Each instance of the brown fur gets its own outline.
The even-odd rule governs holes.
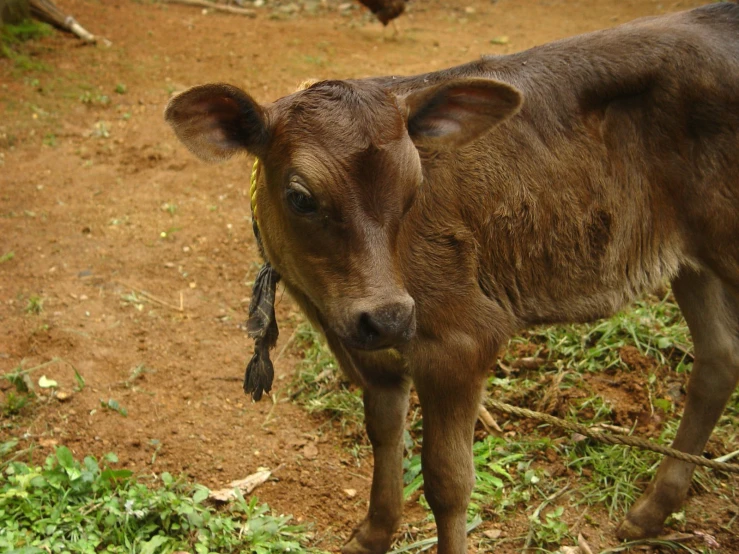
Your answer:
[[[699,454],[739,377],[739,163],[739,5],[717,4],[692,11],[633,23],[426,75],[323,82],[262,108],[239,89],[220,84],[194,88],[172,100],[165,115],[185,144],[204,159],[223,159],[242,149],[259,156],[264,166],[256,193],[265,252],[308,317],[322,328],[343,369],[364,387],[367,425],[376,458],[369,513],[343,551],[349,553],[385,553],[401,517],[402,430],[410,383],[417,388],[424,413],[423,470],[427,497],[437,519],[440,554],[465,553],[464,516],[474,478],[471,455],[472,434],[485,375],[503,344],[518,330],[534,324],[593,320],[607,315],[669,279],[694,337],[696,359],[685,414],[674,446]],[[655,480],[621,525],[619,536],[631,538],[657,534],[668,514],[678,509],[686,494],[694,467],[666,458]],[[295,188],[310,191],[316,210],[306,216],[288,206]]]

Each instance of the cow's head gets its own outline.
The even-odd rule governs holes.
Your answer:
[[[326,81],[262,107],[243,91],[230,85],[214,84],[195,87],[171,99],[164,115],[184,144],[205,161],[221,161],[244,150],[261,159],[256,196],[258,223],[267,257],[290,287],[314,305],[320,319],[350,347],[369,350],[400,346],[412,338],[416,329],[415,303],[405,287],[397,246],[398,232],[420,189],[424,175],[418,149],[455,149],[477,138],[493,126],[516,113],[522,100],[519,93],[508,84],[486,79],[456,79],[397,96],[370,81]]]

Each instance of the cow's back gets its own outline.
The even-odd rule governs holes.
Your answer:
[[[458,76],[486,76],[510,83],[522,91],[525,99],[521,113],[462,151],[435,155],[424,162],[428,183],[417,220],[425,236],[444,234],[444,228],[467,227],[477,253],[481,287],[525,323],[596,318],[607,314],[646,291],[675,276],[683,265],[707,265],[725,276],[739,268],[739,165],[736,161],[739,134],[739,5],[716,4],[666,17],[647,18],[612,29],[566,39],[507,56],[492,57],[444,71],[407,78],[379,79],[397,93]],[[440,220],[439,204],[444,206],[445,220]]]

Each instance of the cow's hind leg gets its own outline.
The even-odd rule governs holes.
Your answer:
[[[695,361],[688,385],[686,406],[673,446],[681,451],[700,456],[711,433],[739,379],[739,295],[725,286],[714,274],[708,271],[683,270],[673,283],[673,290],[691,332],[694,344]],[[658,535],[666,518],[673,512],[679,509],[687,494],[695,466],[672,458],[665,458],[660,465],[655,479],[629,512],[616,533],[623,539],[635,539]]]
[[[402,482],[403,434],[405,419],[407,414],[410,383],[406,379],[399,378],[381,382],[367,384],[364,389],[364,404],[366,428],[373,448],[374,464],[369,510],[365,519],[361,522],[348,542],[342,549],[342,554],[382,554],[389,549],[393,535],[399,525],[402,514]]]

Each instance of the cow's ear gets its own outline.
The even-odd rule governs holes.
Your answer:
[[[245,150],[254,155],[261,156],[266,152],[270,134],[265,110],[247,94],[238,88],[227,84],[209,84],[192,88],[172,98],[165,109],[165,120],[171,125],[179,139],[196,155],[205,161],[221,161],[227,159],[238,151]]]
[[[438,149],[448,149],[462,146],[477,138],[493,127],[517,113],[522,103],[522,94],[511,85],[496,80],[480,78],[461,78],[430,86],[410,93],[399,99],[406,111],[408,132],[414,143],[420,146]]]

